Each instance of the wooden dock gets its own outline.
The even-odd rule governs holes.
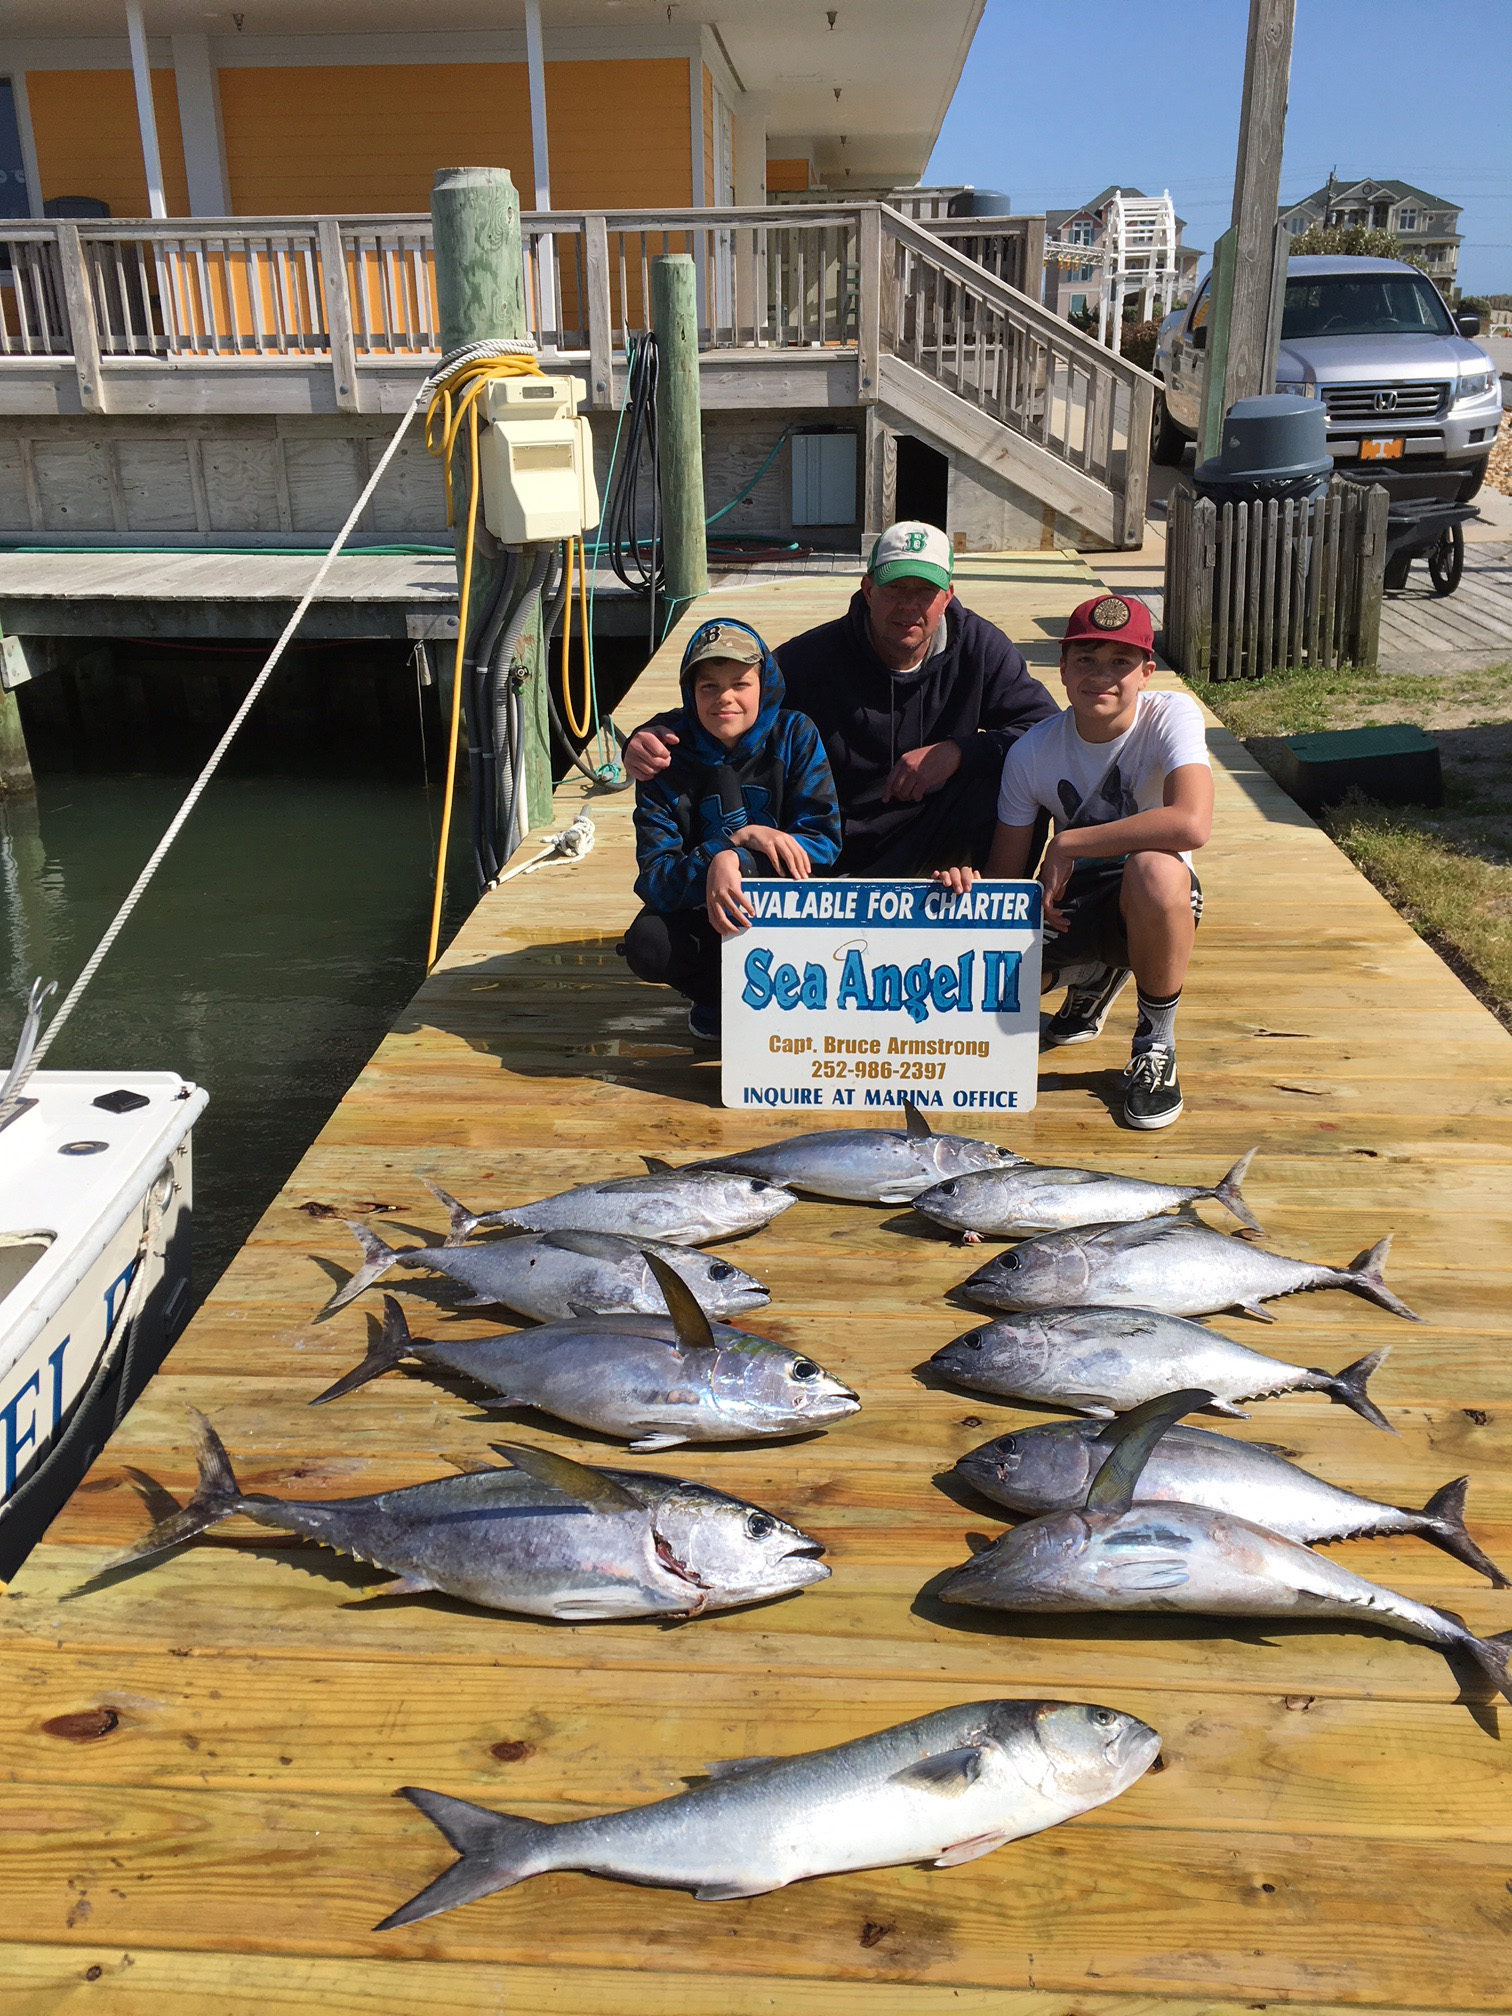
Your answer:
[[[691,1051],[677,1002],[631,982],[613,949],[632,907],[628,801],[595,799],[599,845],[583,865],[520,878],[483,903],[358,1081],[0,1608],[0,2001],[9,2016],[104,2008],[114,2016],[276,2016],[316,2010],[458,2016],[850,2016],[1222,2016],[1283,2007],[1316,2016],[1505,2009],[1512,2003],[1512,1747],[1477,1726],[1438,1654],[1385,1633],[1143,1619],[1019,1622],[939,1609],[921,1591],[997,1522],[934,1484],[958,1453],[1021,1419],[1012,1409],[923,1387],[912,1368],[968,1323],[940,1298],[971,1264],[945,1241],[908,1235],[897,1211],[805,1202],[735,1252],[774,1292],[753,1326],[801,1345],[863,1393],[861,1417],[809,1442],[639,1459],[749,1495],[808,1528],[829,1548],[834,1579],[788,1602],[682,1625],[555,1627],[429,1598],[358,1600],[372,1573],[251,1526],[230,1526],[131,1579],[74,1599],[74,1586],[146,1527],[126,1463],[183,1493],[192,1481],[187,1402],[216,1421],[247,1488],[337,1495],[436,1476],[502,1431],[455,1389],[395,1373],[314,1414],[305,1402],[362,1354],[365,1308],[311,1321],[356,1252],[339,1217],[439,1230],[418,1171],[487,1206],[638,1168],[641,1150],[677,1157],[770,1138],[773,1120],[717,1107],[717,1066]],[[1281,1303],[1276,1326],[1222,1325],[1263,1349],[1328,1368],[1390,1343],[1373,1391],[1401,1433],[1392,1438],[1315,1396],[1262,1405],[1247,1428],[1340,1483],[1409,1505],[1466,1471],[1476,1537],[1512,1565],[1512,1040],[1223,730],[1213,729],[1219,819],[1201,863],[1208,904],[1180,1030],[1188,1115],[1154,1138],[1119,1132],[1107,1113],[1127,1039],[1127,996],[1101,1044],[1048,1058],[1038,1110],[997,1130],[1035,1157],[1204,1181],[1259,1143],[1248,1195],[1279,1250],[1340,1262],[1392,1229],[1391,1283],[1428,1321],[1417,1329],[1339,1292]],[[438,1834],[393,1791],[410,1782],[549,1819],[668,1794],[714,1759],[822,1746],[943,1705],[1004,1693],[1105,1701],[1162,1730],[1166,1765],[1102,1811],[963,1867],[831,1878],[729,1905],[558,1874],[393,1935],[368,1929],[449,1859]],[[1035,554],[966,562],[961,592],[1050,669],[1060,621],[1093,581],[1075,556]],[[1495,1631],[1512,1624],[1512,1600],[1420,1541],[1341,1547],[1350,1566]],[[842,607],[850,583],[809,580],[712,597],[778,639]],[[501,1429],[601,1462],[611,1451],[532,1415]],[[677,636],[643,681],[644,712],[669,693]],[[558,793],[559,825],[583,803],[573,782]]]

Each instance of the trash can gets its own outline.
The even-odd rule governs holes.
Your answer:
[[[1235,401],[1224,421],[1220,454],[1198,465],[1192,478],[1196,494],[1220,504],[1310,498],[1324,494],[1334,464],[1327,446],[1327,417],[1324,402],[1291,394],[1271,394]]]

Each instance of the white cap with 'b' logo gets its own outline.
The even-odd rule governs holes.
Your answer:
[[[921,521],[900,521],[887,528],[876,541],[872,549],[867,571],[876,582],[884,584],[906,577],[922,578],[939,588],[951,587],[955,557],[950,540],[941,529]]]

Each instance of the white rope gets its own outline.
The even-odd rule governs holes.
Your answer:
[[[596,827],[587,813],[580,813],[563,832],[549,836],[541,844],[541,852],[530,860],[510,868],[488,885],[491,890],[517,876],[533,873],[538,869],[558,862],[575,863],[592,851],[596,838]]]
[[[417,390],[362,491],[244,699],[160,840],[32,1053],[23,1077],[8,1086],[7,1104],[13,1104],[71,1014],[139,902],[271,676],[378,485],[420,405],[440,383],[463,365],[489,357],[537,354],[533,341],[498,340],[474,343],[449,354]]]

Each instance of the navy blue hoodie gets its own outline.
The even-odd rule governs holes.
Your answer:
[[[660,912],[704,906],[707,870],[715,854],[733,844],[728,836],[747,824],[768,826],[791,834],[803,844],[815,869],[830,867],[839,853],[841,825],[833,781],[817,729],[807,716],[782,707],[786,688],[775,658],[753,629],[721,620],[723,627],[736,627],[755,638],[762,650],[760,708],[756,722],[731,749],[712,736],[697,719],[688,657],[709,626],[700,626],[688,643],[680,675],[684,707],[658,721],[678,737],[667,768],[637,787],[635,821],[639,870],[635,890],[647,906]],[[766,858],[736,847],[743,876],[779,873]]]

